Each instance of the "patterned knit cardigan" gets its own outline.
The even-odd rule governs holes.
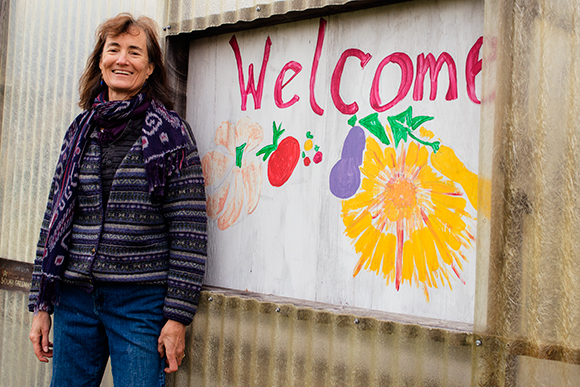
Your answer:
[[[94,137],[90,139],[80,165],[78,195],[76,203],[68,265],[64,275],[65,281],[91,290],[95,282],[145,284],[166,284],[168,289],[163,311],[164,317],[187,325],[191,323],[196,310],[205,268],[207,249],[207,240],[204,183],[200,160],[194,139],[188,126],[191,144],[180,174],[168,178],[163,199],[153,200],[148,191],[148,185],[140,137],[131,148],[119,166],[113,181],[106,211],[102,207],[102,189],[100,179],[101,153]],[[33,310],[39,287],[42,256],[51,214],[52,187],[42,225],[36,256],[28,309]]]

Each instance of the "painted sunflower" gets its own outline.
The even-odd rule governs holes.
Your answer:
[[[441,146],[436,153],[413,141],[409,143],[401,142],[397,149],[391,146],[383,147],[370,135],[366,140],[363,164],[360,169],[363,177],[360,189],[354,196],[342,202],[342,215],[346,235],[353,239],[355,250],[361,256],[352,275],[356,276],[363,267],[383,276],[389,284],[394,282],[396,289],[403,283],[421,285],[428,301],[428,287],[448,284],[451,289],[450,275],[454,275],[465,284],[461,275],[463,264],[466,260],[464,250],[472,247],[475,238],[471,230],[474,219],[466,210],[466,195],[475,209],[477,204],[476,192],[477,176],[466,169],[450,147]]]

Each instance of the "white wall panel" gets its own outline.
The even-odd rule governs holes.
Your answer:
[[[362,269],[355,278],[353,272],[360,255],[355,250],[352,239],[347,236],[342,214],[343,202],[329,191],[329,175],[335,163],[340,159],[344,141],[351,126],[347,122],[352,115],[340,112],[332,96],[332,78],[341,55],[351,48],[372,56],[363,70],[357,58],[351,57],[346,61],[339,93],[346,103],[358,102],[357,119],[376,112],[370,101],[373,80],[380,62],[389,55],[399,52],[407,54],[414,69],[408,74],[413,80],[411,88],[402,101],[378,116],[384,127],[389,125],[387,117],[401,113],[412,105],[414,116],[424,115],[435,118],[423,124],[443,145],[453,149],[467,170],[476,175],[478,168],[479,120],[480,105],[469,99],[466,72],[469,53],[483,33],[483,1],[441,1],[415,1],[326,17],[327,23],[313,94],[324,112],[319,116],[311,106],[309,86],[320,21],[316,19],[235,33],[242,61],[243,87],[247,89],[250,77],[248,67],[253,66],[253,80],[257,90],[268,38],[272,43],[265,72],[261,106],[257,109],[253,95],[248,94],[246,109],[242,107],[238,68],[230,33],[197,40],[191,44],[187,117],[195,131],[203,157],[226,151],[218,144],[216,134],[222,122],[230,122],[234,126],[244,117],[261,126],[263,132],[259,145],[250,152],[244,151],[244,162],[260,164],[262,182],[255,185],[259,203],[250,214],[245,206],[236,221],[220,227],[225,210],[211,221],[207,282],[212,285],[309,300],[469,323],[473,322],[475,278],[475,244],[466,250],[461,276],[464,282],[457,278],[449,265],[450,285],[427,286],[429,301],[419,281],[405,282],[397,291],[393,282],[388,285],[382,275]],[[303,152],[307,131],[312,133],[323,154],[323,162],[306,167],[301,157],[288,181],[283,186],[275,187],[268,178],[269,162],[255,156],[256,151],[272,142],[272,122],[286,130],[280,140],[291,136],[297,139]],[[456,61],[458,99],[446,100],[449,78],[446,66],[439,74],[437,96],[430,101],[429,72],[425,78],[423,99],[413,99],[418,55],[432,53],[437,59],[445,51]],[[300,99],[293,106],[283,108],[276,102],[275,83],[283,68],[292,61],[301,64],[303,70],[283,88],[282,99],[286,103],[296,94]],[[392,63],[384,68],[381,78],[380,95],[383,104],[395,97],[401,81],[401,70]],[[208,184],[208,194],[215,197],[227,183],[228,173],[237,173],[236,166],[226,166],[223,183],[218,182]],[[468,204],[466,208],[474,237],[476,229],[476,210]],[[247,204],[248,194],[231,184],[228,192],[241,191],[240,200]],[[284,83],[292,77],[292,70],[285,74]],[[228,193],[226,202],[235,196]],[[373,136],[365,130],[367,138]]]

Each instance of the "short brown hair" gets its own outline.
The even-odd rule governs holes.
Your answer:
[[[133,30],[145,32],[147,43],[147,52],[149,63],[154,63],[154,69],[142,90],[147,92],[148,96],[154,98],[163,104],[168,109],[174,109],[167,83],[167,77],[157,31],[158,27],[154,20],[143,15],[136,19],[130,13],[122,13],[101,23],[96,31],[96,41],[95,46],[87,61],[86,65],[79,82],[79,89],[80,97],[79,106],[86,110],[91,109],[94,99],[107,88],[106,84],[101,85],[101,72],[99,65],[103,49],[108,36],[114,37],[126,33],[134,34]]]

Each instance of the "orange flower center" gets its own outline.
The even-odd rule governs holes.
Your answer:
[[[388,213],[388,218],[395,221],[411,217],[417,205],[417,189],[413,183],[403,176],[394,176],[386,183],[383,197],[385,209]]]

